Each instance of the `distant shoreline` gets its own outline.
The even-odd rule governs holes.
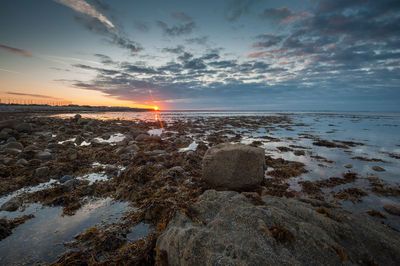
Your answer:
[[[61,106],[39,105],[30,105],[8,104],[0,104],[0,113],[20,113],[24,112],[33,113],[63,113],[86,112],[91,112],[89,113],[96,112],[145,112],[153,110],[151,109],[140,108],[120,107],[95,106],[83,106],[75,105]]]

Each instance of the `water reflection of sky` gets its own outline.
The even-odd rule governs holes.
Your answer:
[[[74,236],[95,225],[100,223],[107,224],[117,220],[128,208],[128,203],[116,202],[108,198],[91,201],[78,210],[76,214],[72,216],[62,216],[62,207],[41,207],[37,205],[32,206],[24,213],[32,213],[36,216],[13,230],[13,234],[6,238],[0,241],[0,265],[19,264],[32,264],[38,261],[42,263],[47,263],[54,260],[62,253],[66,250],[62,242],[72,241]]]

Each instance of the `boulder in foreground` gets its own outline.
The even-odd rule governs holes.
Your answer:
[[[262,181],[264,177],[265,159],[265,153],[264,149],[241,144],[219,144],[209,149],[204,156],[203,161],[203,179],[210,185],[215,188],[221,189],[244,190],[253,188],[259,185]]]
[[[239,193],[232,191],[222,191],[208,190],[201,195],[198,202],[184,212],[180,212],[171,220],[163,233],[158,239],[156,245],[159,254],[168,259],[169,265],[359,265],[397,265],[400,260],[400,233],[365,216],[352,214],[341,209],[316,206],[294,199],[280,198],[268,195],[261,198],[255,193]]]

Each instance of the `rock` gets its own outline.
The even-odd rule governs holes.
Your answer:
[[[74,117],[75,120],[77,121],[83,117],[79,114],[76,114]]]
[[[9,128],[13,128],[17,125],[18,121],[16,120],[4,120],[6,121],[1,121],[0,124],[0,129]]]
[[[151,151],[147,151],[146,154],[153,156],[165,154],[166,153],[165,150],[153,150]]]
[[[62,177],[59,182],[62,183],[64,183],[72,179],[73,179],[73,177],[69,175],[66,175]]]
[[[22,199],[19,197],[13,197],[8,201],[3,204],[0,208],[1,211],[8,211],[10,212],[15,211],[20,207],[22,203]]]
[[[388,203],[383,206],[384,210],[393,215],[395,215],[400,216],[400,205],[398,204],[390,203]]]
[[[262,181],[264,177],[265,161],[265,154],[264,149],[241,144],[219,144],[209,149],[203,157],[203,179],[210,185],[215,188],[224,189],[250,189],[259,185]]]
[[[32,131],[32,127],[31,124],[27,123],[20,123],[16,125],[15,128],[18,132],[23,132],[30,133]]]
[[[4,148],[4,152],[7,154],[12,155],[19,155],[21,152],[21,150],[13,148],[7,148],[5,150]]]
[[[359,264],[382,265],[397,265],[400,260],[400,233],[391,229],[369,217],[349,213],[341,209],[316,207],[298,200],[267,195],[256,201],[257,193],[246,193],[246,195],[231,191],[222,191],[208,190],[201,195],[196,203],[183,212],[178,212],[157,240],[156,245],[159,254],[163,254],[167,257],[169,265],[348,265]]]
[[[91,132],[94,131],[92,127],[88,125],[84,125],[83,130],[87,132]]]
[[[135,140],[140,142],[141,141],[146,141],[150,139],[150,136],[146,134],[139,134],[135,139]]]
[[[36,176],[38,176],[40,178],[44,178],[48,176],[49,172],[49,168],[47,167],[39,167],[41,168],[37,168],[35,171]]]
[[[343,166],[346,168],[349,169],[353,167],[351,164],[347,164]]]
[[[75,144],[77,144],[79,146],[84,140],[82,136],[80,135],[78,135],[75,139]]]
[[[77,124],[82,125],[89,123],[88,122],[86,119],[80,118],[77,120]]]
[[[14,137],[9,137],[6,142],[8,143],[11,142],[16,142],[16,138]]]
[[[21,166],[25,166],[29,165],[29,162],[27,160],[23,159],[19,159],[17,162],[17,164]]]
[[[50,152],[46,152],[47,151],[43,152],[40,152],[35,155],[35,158],[41,160],[51,160],[52,158],[52,154]]]
[[[12,141],[13,142],[8,142],[5,146],[6,148],[10,148],[17,149],[22,151],[24,147],[23,146],[20,142]]]
[[[132,151],[133,151],[137,152],[140,148],[135,144],[131,144],[131,145],[125,147],[121,147],[117,149],[116,148],[116,153],[119,155],[126,153],[132,153]]]
[[[377,166],[373,166],[371,167],[374,171],[378,172],[382,172],[386,170],[385,169],[381,167]]]
[[[9,134],[7,132],[1,131],[0,134],[0,140],[7,140],[9,138]]]
[[[77,181],[74,179],[72,179],[64,183],[65,187],[66,185],[69,190],[75,189],[78,185]]]

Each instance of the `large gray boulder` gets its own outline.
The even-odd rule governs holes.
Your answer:
[[[235,189],[244,190],[253,188],[259,185],[262,181],[264,177],[265,159],[265,153],[264,149],[241,144],[220,144],[208,149],[203,158],[203,180],[213,187],[220,189]]]
[[[261,198],[255,193],[240,193],[232,191],[221,191],[209,190],[200,196],[198,202],[183,212],[178,212],[158,239],[156,245],[161,255],[167,256],[169,265],[359,265],[397,265],[400,260],[400,233],[366,216],[355,215],[341,209],[318,207],[316,202],[308,203],[294,199],[280,198],[268,195]]]

